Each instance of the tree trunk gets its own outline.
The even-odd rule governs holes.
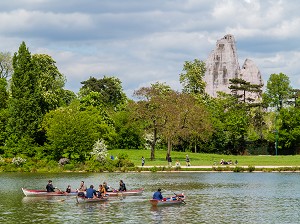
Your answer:
[[[155,160],[155,149],[157,138],[157,130],[158,129],[154,128],[153,133],[153,140],[151,144],[151,161]]]
[[[172,146],[171,140],[172,139],[168,138],[168,149],[167,153],[170,157],[171,153],[170,155],[171,152]]]

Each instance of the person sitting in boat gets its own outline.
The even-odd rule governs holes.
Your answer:
[[[126,191],[126,187],[124,182],[122,181],[124,180],[120,180],[119,187],[119,191]]]
[[[77,190],[79,192],[84,192],[88,189],[87,188],[84,183],[84,181],[81,181],[80,186]]]
[[[90,189],[89,187],[86,191],[86,198],[96,198],[97,197],[96,190],[95,190],[93,185],[90,185]]]
[[[153,199],[160,200],[164,199],[163,198],[162,193],[161,195],[161,190],[159,187],[158,189],[153,195]]]
[[[46,188],[47,192],[55,192],[55,189],[52,183],[52,180],[49,180],[47,186],[46,184]]]
[[[98,198],[104,197],[106,195],[106,191],[105,187],[101,184],[100,183],[98,190]]]
[[[71,193],[71,185],[68,185],[66,189],[66,193]]]
[[[107,182],[103,182],[103,187],[104,187],[106,192],[113,192],[113,188],[112,190],[110,186],[108,186]]]

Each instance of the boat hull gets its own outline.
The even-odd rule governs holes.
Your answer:
[[[76,201],[78,204],[81,203],[97,203],[106,202],[108,199],[108,197],[96,198],[90,198],[80,197],[76,196]]]
[[[76,193],[75,191],[70,193],[58,191],[56,192],[48,192],[45,190],[40,190],[28,189],[22,188],[22,190],[26,197],[27,196],[32,197],[36,197],[53,196],[73,196],[77,195],[77,191]]]
[[[145,189],[133,189],[135,190],[121,191],[116,191],[110,192],[106,192],[106,196],[107,195],[111,197],[122,196],[132,196],[139,195],[143,194],[144,190]]]
[[[150,199],[150,202],[152,206],[163,206],[176,205],[185,204],[185,196],[183,195],[177,195],[177,196],[165,198],[161,200],[154,199]]]

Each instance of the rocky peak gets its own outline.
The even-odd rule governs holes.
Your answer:
[[[216,97],[219,90],[226,93],[232,93],[228,87],[230,86],[229,79],[236,78],[241,78],[248,82],[252,84],[264,84],[259,70],[252,60],[246,59],[241,70],[239,65],[234,35],[228,34],[224,36],[224,37],[217,41],[215,49],[211,53],[206,61],[206,71],[204,79],[207,85],[206,87],[206,91],[210,96]]]

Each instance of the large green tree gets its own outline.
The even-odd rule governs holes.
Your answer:
[[[271,74],[267,83],[266,90],[264,94],[263,93],[263,97],[265,104],[278,110],[282,109],[284,104],[288,103],[288,101],[291,97],[292,93],[292,88],[290,85],[290,81],[288,76],[282,73],[278,73],[280,74]]]
[[[7,130],[9,138],[7,141],[7,146],[13,148],[16,144],[20,146],[13,153],[15,154],[20,153],[31,154],[30,149],[25,145],[30,145],[35,143],[37,138],[42,118],[42,111],[40,105],[41,100],[40,95],[39,88],[37,88],[38,76],[34,72],[34,66],[32,60],[31,54],[26,46],[25,42],[22,42],[17,53],[14,54],[13,59],[13,67],[14,71],[11,80],[11,97],[9,103],[9,115]]]
[[[158,139],[158,135],[165,123],[165,117],[163,113],[161,113],[161,106],[162,106],[161,102],[164,97],[168,92],[172,91],[170,87],[166,84],[157,82],[158,83],[153,84],[149,87],[143,87],[138,90],[134,92],[134,96],[141,100],[136,103],[134,115],[136,118],[144,121],[144,126],[146,134],[150,134],[151,138],[148,139],[151,149],[151,160],[155,160],[155,147],[157,143]]]
[[[64,92],[63,88],[65,84],[65,78],[59,71],[54,61],[51,56],[44,54],[33,54],[32,58],[34,73],[37,78],[37,83],[35,88],[39,89],[41,96],[40,106],[43,114],[51,110],[55,109],[62,104],[62,100],[64,96],[65,92]]]
[[[205,62],[202,61],[198,59],[193,60],[195,61],[187,61],[184,63],[183,70],[185,72],[180,74],[180,82],[183,86],[183,90],[181,90],[185,93],[198,94],[204,94],[205,90],[206,84],[203,79],[206,71],[206,67]]]
[[[120,106],[126,102],[127,98],[122,88],[121,82],[118,78],[114,77],[108,77],[104,76],[102,79],[98,79],[93,77],[91,77],[87,80],[80,83],[84,85],[80,88],[80,97],[83,98],[88,95],[92,92],[95,92],[99,94],[98,100],[106,107],[112,108],[113,110],[117,110]]]
[[[95,107],[91,107],[81,110],[79,102],[73,101],[69,107],[62,107],[51,111],[45,115],[43,122],[43,127],[46,131],[46,135],[48,140],[48,144],[47,148],[49,149],[48,154],[54,159],[58,160],[63,157],[66,157],[78,161],[84,161],[92,150],[93,146],[98,139],[102,139],[109,143],[115,138],[115,132],[112,126],[108,125]]]

